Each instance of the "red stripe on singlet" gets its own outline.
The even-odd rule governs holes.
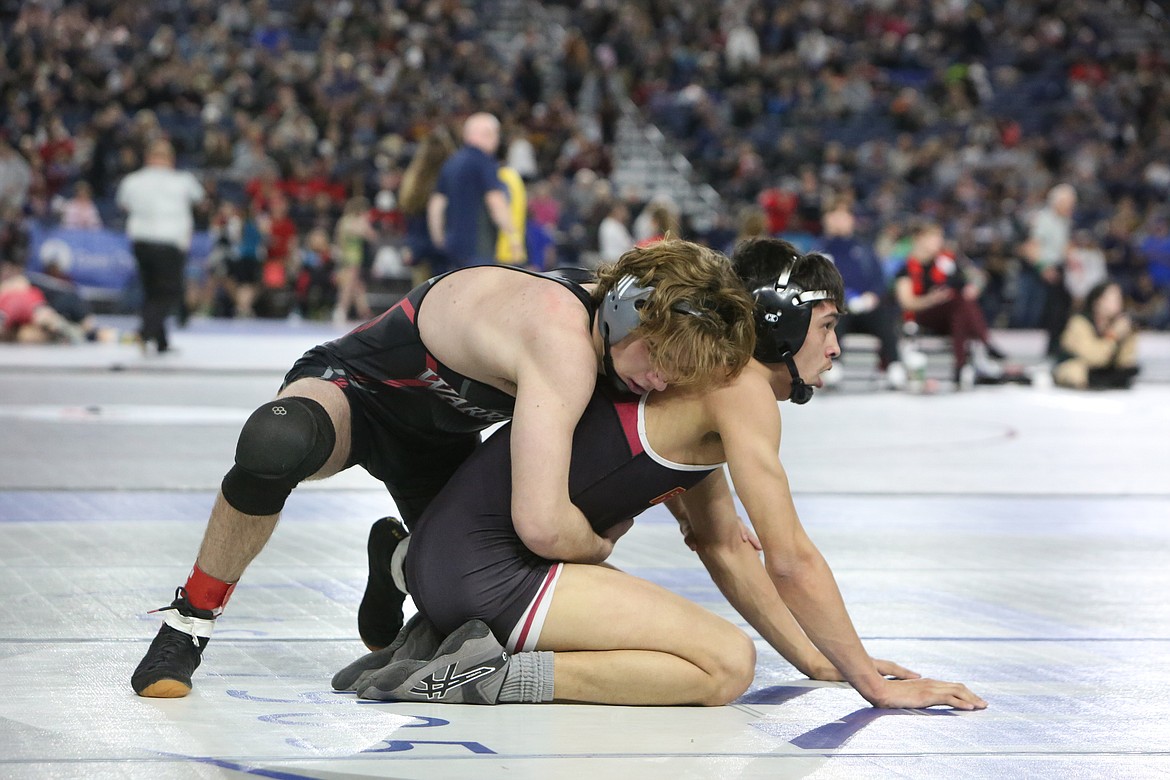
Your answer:
[[[556,576],[557,570],[561,563],[551,566],[541,587],[528,612],[525,616],[522,629],[518,637],[515,652],[522,652],[540,606]]]
[[[614,406],[619,417],[620,423],[627,440],[632,455],[638,455],[644,451],[638,431],[638,414],[640,399],[631,401],[615,401]]]
[[[416,311],[410,300],[404,296],[394,305],[377,317],[353,329],[350,333],[359,333],[373,326],[392,313],[396,310],[401,310],[412,324],[415,322]]]
[[[399,379],[397,380],[385,380],[381,383],[390,387],[429,387],[430,383],[421,379]],[[425,363],[428,370],[437,376],[439,365],[437,361],[429,352],[425,352]]]

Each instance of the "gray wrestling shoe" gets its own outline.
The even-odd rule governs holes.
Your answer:
[[[358,692],[361,698],[388,701],[409,701],[431,703],[496,704],[504,679],[510,656],[495,638],[486,624],[478,620],[472,620],[459,628],[445,639],[431,661],[405,660],[394,662],[368,677],[368,687]]]
[[[416,613],[406,624],[388,647],[369,653],[350,664],[335,674],[332,680],[332,687],[338,691],[360,691],[367,687],[363,682],[376,672],[396,661],[412,660],[427,661],[433,657],[445,637],[420,613]]]

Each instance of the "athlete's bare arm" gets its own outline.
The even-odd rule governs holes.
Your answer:
[[[737,515],[731,493],[721,468],[696,486],[669,502],[670,510],[689,526],[688,543],[699,556],[717,586],[732,606],[778,652],[801,673],[815,680],[841,681],[845,679],[822,652],[813,645],[778,593],[761,560],[756,540]],[[873,662],[879,674],[913,680],[920,675],[891,661],[874,658]]]
[[[697,552],[715,582],[732,606],[784,657],[801,672],[817,680],[839,680],[844,679],[827,658],[810,641],[777,592],[759,557],[759,541],[738,514],[722,467],[687,492],[667,502],[667,507],[678,519],[688,546]],[[725,456],[721,440],[714,430],[714,409],[743,400],[733,391],[713,390],[701,395],[668,392],[652,396],[645,410],[646,433],[654,449],[673,461],[698,464],[723,462]],[[896,664],[874,659],[879,673],[905,677],[918,676]]]
[[[733,481],[763,548],[766,569],[776,591],[809,638],[866,700],[879,707],[922,707],[948,705],[960,709],[978,709],[987,704],[961,684],[924,679],[891,681],[883,678],[864,649],[848,615],[837,585],[826,561],[804,531],[794,507],[785,472],[779,458],[780,422],[776,400],[764,376],[752,364],[739,380],[718,392],[725,397],[711,407]]]
[[[589,312],[571,291],[551,280],[499,267],[489,266],[458,271],[438,282],[422,302],[418,318],[421,338],[438,360],[457,371],[516,396],[512,426],[512,512],[517,533],[533,553],[555,560],[596,564],[607,557],[614,543],[595,534],[583,515],[569,500],[568,477],[573,431],[593,392],[599,363],[592,342]]]
[[[815,679],[831,679],[834,667],[810,641],[778,594],[761,563],[757,549],[744,538],[727,483],[720,469],[673,501],[680,502],[689,521],[694,548],[717,586],[734,609],[774,648],[801,673]]]
[[[530,550],[548,559],[580,563],[597,563],[608,557],[614,543],[595,534],[582,512],[569,500],[568,479],[574,430],[592,394],[597,376],[597,360],[591,340],[585,337],[583,329],[567,326],[565,317],[553,315],[532,326],[516,359],[516,403],[511,430],[512,452],[512,513],[515,530]],[[570,300],[568,305],[580,308],[580,304]]]

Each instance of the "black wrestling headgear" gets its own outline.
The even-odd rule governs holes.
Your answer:
[[[761,286],[751,292],[756,304],[755,313],[757,343],[754,355],[757,360],[766,363],[785,363],[792,377],[792,392],[790,400],[797,404],[807,403],[812,398],[813,390],[799,375],[794,358],[806,339],[814,308],[819,301],[832,300],[832,294],[826,290],[805,291],[799,284],[790,281],[793,269],[803,258],[797,258],[780,276],[774,284]]]

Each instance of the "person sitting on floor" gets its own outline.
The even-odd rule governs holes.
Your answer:
[[[85,333],[81,327],[71,322],[51,306],[42,291],[31,283],[22,266],[10,260],[0,260],[0,342],[12,342],[26,344],[38,344],[58,342],[78,343],[85,340]]]
[[[1137,364],[1137,332],[1129,316],[1125,313],[1121,288],[1116,282],[1106,281],[1098,284],[1088,293],[1082,311],[1070,318],[1061,336],[1059,358],[1054,370],[1054,380],[1061,386],[1079,389],[1121,389],[1130,387],[1140,370]]]

